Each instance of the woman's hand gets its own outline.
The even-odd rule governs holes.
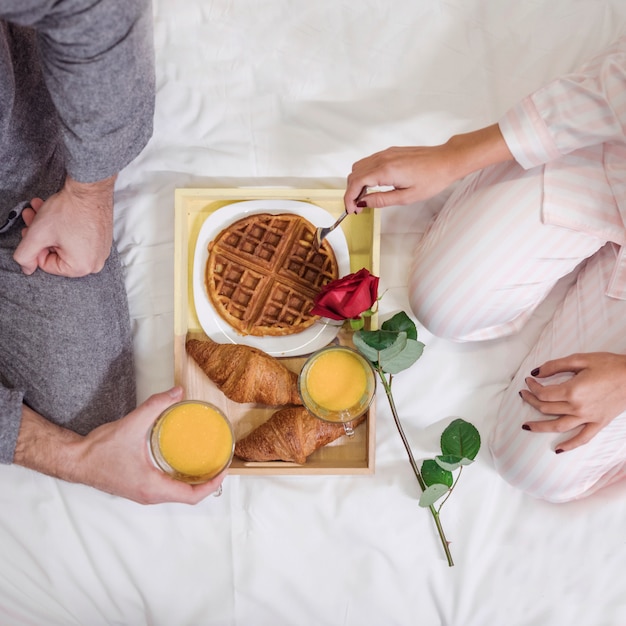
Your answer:
[[[427,199],[435,195],[457,180],[470,173],[496,163],[513,159],[497,124],[482,129],[450,138],[445,144],[431,147],[392,147],[356,162],[347,180],[344,202],[349,213],[358,213],[364,206],[379,208],[394,205],[403,205]],[[373,187],[392,187],[392,191],[372,192],[361,198],[361,190]]]
[[[393,205],[404,205],[431,197],[443,190],[455,180],[450,165],[450,155],[446,149],[446,145],[430,147],[393,147],[370,156],[355,163],[348,178],[344,201],[348,212],[359,212],[365,206],[380,208]],[[374,187],[393,187],[391,191],[368,193],[366,198],[360,196],[361,189]]]
[[[522,399],[543,414],[557,417],[549,420],[528,422],[522,427],[533,432],[550,432],[565,433],[580,427],[580,431],[569,439],[559,444],[557,453],[571,450],[588,442],[616,417],[626,410],[626,355],[603,353],[574,354],[564,358],[548,361],[532,372],[532,376],[525,379],[529,389],[520,391]],[[574,375],[564,382],[543,385],[534,378],[545,378],[562,373],[570,373]]]

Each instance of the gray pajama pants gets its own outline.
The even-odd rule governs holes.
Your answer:
[[[53,276],[37,269],[32,276],[25,276],[12,257],[24,223],[19,219],[9,231],[0,235],[0,381],[4,387],[23,392],[23,402],[51,421],[84,435],[100,424],[120,418],[134,408],[136,403],[135,380],[129,312],[121,265],[115,246],[101,273],[77,279]],[[5,432],[0,442],[0,459],[10,463],[14,434]]]

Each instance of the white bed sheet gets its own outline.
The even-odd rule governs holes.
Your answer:
[[[148,507],[12,466],[0,468],[0,625],[300,626],[554,626],[616,626],[626,624],[625,565],[626,485],[616,485],[583,501],[560,505],[539,502],[516,491],[495,475],[486,445],[441,513],[456,564],[448,568],[430,515],[417,506],[418,490],[383,395],[377,401],[376,473],[371,476],[311,477],[227,477],[222,498],[210,498],[194,507],[173,504]],[[622,0],[404,0],[263,0],[156,0],[154,5],[158,92],[154,139],[118,180],[116,231],[125,265],[135,337],[140,401],[173,383],[173,208],[175,187],[274,186],[341,188],[354,160],[390,145],[431,144],[495,120],[518,99],[552,77],[572,69],[613,41],[626,27],[626,3]],[[456,345],[420,331],[427,348],[421,360],[394,380],[395,397],[415,456],[419,459],[435,454],[441,429],[456,415],[473,422],[486,440],[504,387],[549,314],[552,297],[519,336],[489,343]],[[382,264],[383,314],[406,308],[406,268],[411,249],[444,195],[423,205],[383,211]]]

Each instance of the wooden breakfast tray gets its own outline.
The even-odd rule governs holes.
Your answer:
[[[200,228],[207,217],[217,209],[238,201],[267,199],[294,200],[313,203],[338,216],[344,211],[342,190],[320,189],[217,188],[212,189],[177,189],[175,193],[175,299],[174,312],[175,334],[175,382],[185,388],[185,397],[211,402],[223,411],[232,423],[236,439],[241,438],[271,416],[276,409],[232,402],[225,397],[185,352],[185,337],[203,334],[193,303],[192,275],[194,251]],[[246,462],[234,457],[230,470],[230,474],[251,475],[368,474],[374,472],[375,430],[375,401],[367,414],[367,420],[356,429],[353,437],[342,437],[312,454],[304,465],[281,462]],[[380,218],[377,210],[365,209],[359,216],[346,219],[341,225],[348,243],[351,273],[365,267],[373,274],[379,275],[380,244]],[[307,357],[281,358],[282,363],[297,373]],[[351,345],[351,333],[342,329],[336,340],[345,345]],[[376,316],[370,318],[371,328],[375,328]]]

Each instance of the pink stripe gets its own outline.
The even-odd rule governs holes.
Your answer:
[[[498,424],[492,436],[491,447],[498,469],[507,480],[537,497],[558,501],[579,498],[624,476],[626,453],[626,412],[617,418],[589,443],[573,451],[558,456],[552,451],[557,442],[572,435],[545,435],[521,431],[521,425],[524,421],[541,418],[516,396],[516,384],[520,383],[529,370],[554,356],[564,356],[574,352],[606,351],[626,352],[626,342],[621,321],[626,311],[626,303],[602,296],[598,289],[610,272],[615,257],[609,248],[604,248],[587,265],[580,275],[578,281],[555,314],[554,323],[546,327],[532,353],[521,366],[520,372],[502,404]]]

